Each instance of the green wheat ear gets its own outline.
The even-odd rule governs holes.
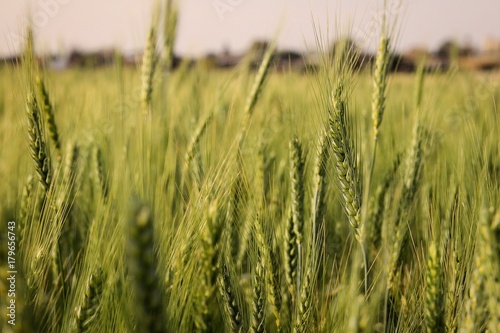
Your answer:
[[[106,278],[106,276],[102,269],[98,269],[95,273],[90,276],[85,292],[76,313],[76,332],[80,333],[91,332],[90,328],[92,327],[93,323],[97,322],[97,318],[103,292],[103,288]]]
[[[301,288],[300,297],[298,297],[298,311],[293,327],[293,333],[305,333],[310,331],[311,327],[314,327],[312,322],[313,316],[312,312],[313,310],[313,303],[314,299],[313,294],[313,271],[312,267],[311,258],[309,258],[308,265],[306,269],[305,276],[303,280]]]
[[[314,187],[312,205],[313,213],[312,211],[313,227],[312,233],[314,244],[316,240],[318,228],[323,223],[326,207],[326,196],[327,186],[326,173],[328,162],[330,158],[330,152],[328,142],[328,135],[325,130],[321,135],[319,141],[316,154],[316,162],[314,170]]]
[[[159,284],[160,279],[157,272],[157,262],[154,249],[154,231],[152,213],[146,205],[134,200],[131,205],[131,211],[129,215],[129,219],[126,236],[126,246],[125,250],[129,273],[133,288],[135,300],[135,308],[137,308],[137,326],[138,332],[145,332],[161,333],[165,332],[165,309],[163,305],[163,291]]]
[[[444,300],[442,284],[442,278],[440,258],[439,252],[434,242],[431,242],[428,252],[426,282],[426,306],[425,315],[427,331],[429,333],[445,332],[444,317]]]
[[[22,243],[22,236],[23,236],[27,226],[28,226],[29,216],[30,213],[29,210],[31,206],[34,202],[33,193],[33,176],[29,175],[26,180],[25,184],[23,188],[21,205],[20,210],[19,233],[19,242]]]
[[[295,291],[297,271],[297,246],[296,235],[294,231],[293,216],[291,208],[287,217],[286,216],[285,229],[284,256],[285,270],[285,275],[288,287],[291,295],[293,295]]]
[[[43,125],[40,120],[40,112],[35,95],[29,91],[26,104],[28,115],[28,130],[31,156],[35,164],[35,168],[40,183],[45,192],[47,192],[51,184],[52,178],[52,171],[50,153],[45,141],[45,134],[43,129]]]
[[[275,255],[272,250],[263,228],[263,220],[259,215],[256,219],[254,231],[257,246],[260,254],[261,260],[259,264],[264,268],[264,272],[262,273],[265,277],[265,282],[266,284],[265,289],[275,317],[276,326],[279,331],[281,328],[281,314],[280,314],[282,303],[282,299],[278,264]]]
[[[46,88],[44,80],[39,76],[37,76],[35,81],[38,89],[39,95],[41,99],[41,105],[45,119],[47,123],[47,127],[48,133],[54,145],[57,157],[60,161],[61,155],[61,144],[57,126],[55,120],[52,103],[51,103],[49,95]]]
[[[331,105],[329,112],[330,136],[332,145],[332,150],[335,157],[335,165],[337,172],[337,176],[342,196],[342,203],[348,218],[349,223],[353,230],[356,238],[361,245],[364,241],[364,237],[362,225],[361,214],[362,193],[356,161],[356,153],[349,134],[350,131],[348,121],[343,85],[340,83],[335,90]]]
[[[173,66],[174,56],[174,45],[176,37],[179,12],[176,3],[172,0],[167,0],[165,10],[164,22],[163,31],[163,42],[164,46],[163,59],[163,63],[166,70],[171,70]]]
[[[252,306],[252,314],[250,328],[249,333],[265,333],[265,312],[266,306],[265,285],[265,275],[264,268],[260,259],[258,261],[254,271],[253,278]]]
[[[303,235],[304,213],[304,159],[302,151],[302,146],[298,138],[294,138],[290,143],[290,159],[291,197],[292,204],[293,228],[298,246],[301,246]]]
[[[218,282],[219,292],[222,299],[222,305],[225,316],[226,324],[230,332],[235,333],[243,333],[243,319],[241,309],[235,287],[231,279],[229,271],[227,265],[223,265],[219,274],[217,284]]]
[[[157,63],[156,47],[157,35],[157,20],[158,16],[154,15],[152,23],[148,35],[146,44],[142,60],[141,79],[142,82],[140,98],[141,103],[142,111],[144,115],[150,115],[152,111],[152,103],[153,83],[153,79]]]
[[[373,126],[374,140],[377,141],[379,133],[379,127],[380,127],[385,109],[386,99],[387,77],[389,58],[389,39],[383,35],[380,40],[379,46],[376,59],[374,74],[374,90],[372,98],[372,114]]]

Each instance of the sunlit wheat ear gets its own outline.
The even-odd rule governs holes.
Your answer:
[[[266,266],[267,267],[266,274],[266,281],[267,283],[266,288],[268,296],[269,301],[272,306],[275,319],[276,327],[279,333],[282,328],[282,318],[281,314],[282,304],[282,293],[280,275],[280,268],[275,253],[271,252],[271,256],[270,261]]]
[[[282,293],[282,311],[281,316],[282,326],[285,328],[293,323],[294,303],[297,296],[297,283],[298,259],[298,248],[296,240],[296,236],[293,229],[293,215],[290,207],[285,218],[284,232],[283,257],[285,280],[285,287]]]
[[[243,116],[237,140],[237,146],[240,148],[244,140],[250,123],[250,119],[254,110],[255,105],[259,97],[263,85],[266,78],[268,74],[272,58],[274,54],[275,48],[274,42],[266,51],[264,55],[263,59],[256,76],[250,93],[246,101],[245,107],[243,112]]]
[[[445,326],[447,331],[454,331],[458,330],[458,321],[463,316],[464,310],[465,288],[461,288],[465,269],[465,262],[462,247],[465,247],[457,231],[457,222],[461,213],[461,197],[460,186],[454,182],[452,186],[453,190],[449,192],[444,220],[442,224],[440,241],[443,255],[443,266],[447,268],[443,270],[443,281],[445,308]]]
[[[137,201],[132,201],[126,233],[126,244],[125,248],[126,260],[128,267],[128,275],[132,283],[136,313],[137,329],[138,332],[146,332],[161,333],[165,332],[165,317],[166,313],[163,303],[163,291],[159,284],[160,279],[157,272],[157,261],[154,249],[154,232],[152,212],[147,206]]]
[[[234,285],[231,279],[228,267],[224,263],[220,269],[220,271],[217,282],[218,282],[219,291],[222,301],[221,305],[223,309],[227,328],[229,332],[236,333],[243,333],[243,321],[241,309]]]
[[[291,209],[286,219],[285,230],[284,257],[285,269],[285,273],[287,284],[292,295],[295,291],[297,271],[297,259],[298,261],[296,235],[294,231],[293,216]]]
[[[103,292],[103,288],[106,278],[106,276],[102,270],[103,269],[97,269],[95,273],[91,275],[82,298],[76,312],[75,328],[75,332],[82,333],[87,332],[91,332],[91,327],[97,323],[99,319],[97,319]]]
[[[219,211],[218,203],[215,202],[210,205],[207,215],[207,224],[202,237],[204,266],[206,277],[207,287],[210,288],[216,283],[216,279],[217,265],[220,253],[221,247],[219,243],[222,235],[223,229],[222,217]]]
[[[50,186],[52,179],[52,171],[49,150],[45,142],[45,137],[43,129],[43,125],[40,120],[40,112],[35,95],[30,91],[27,98],[28,128],[29,139],[31,156],[35,164],[35,168],[40,183],[45,192],[47,192]]]
[[[152,95],[153,89],[153,79],[156,66],[157,62],[156,47],[157,35],[157,21],[156,16],[153,19],[148,35],[148,36],[142,59],[141,80],[142,82],[140,100],[143,114],[147,115],[151,114]]]
[[[36,78],[36,84],[41,100],[41,105],[45,119],[46,120],[48,133],[54,145],[56,154],[59,161],[61,157],[61,144],[56,123],[52,104],[43,79],[39,75]]]
[[[310,332],[314,326],[311,324],[312,314],[313,290],[313,271],[309,264],[305,273],[301,288],[300,296],[298,299],[298,309],[296,317],[294,323],[293,328],[293,332],[297,333],[301,333]]]
[[[266,311],[265,274],[264,268],[262,264],[261,260],[259,260],[256,265],[253,275],[252,307],[251,320],[249,333],[261,333],[265,332],[265,315]]]
[[[380,40],[376,60],[373,79],[374,89],[372,99],[372,110],[373,132],[375,141],[378,139],[379,131],[385,109],[386,102],[387,75],[389,59],[389,40],[384,34]]]
[[[455,246],[453,246],[452,252],[449,260],[448,258],[451,273],[449,275],[450,284],[446,288],[445,292],[446,292],[445,300],[446,304],[445,311],[445,323],[447,331],[454,331],[458,329],[459,320],[462,315],[463,317],[464,309],[465,289],[461,287],[461,282],[465,273],[464,272],[464,258],[457,253]]]
[[[302,151],[302,146],[298,138],[294,138],[289,144],[290,154],[290,167],[291,189],[291,198],[293,222],[293,228],[298,246],[302,243],[303,235],[304,213],[304,159]]]
[[[280,314],[282,302],[281,287],[279,277],[279,268],[274,254],[269,243],[270,243],[266,238],[262,224],[263,222],[262,218],[257,217],[255,224],[255,237],[257,245],[261,255],[262,264],[264,271],[266,287],[265,289],[268,296],[269,303],[271,304],[276,321],[276,326],[279,331],[281,328],[281,314]]]
[[[365,277],[364,282],[365,293],[368,292],[368,262],[365,244],[365,237],[361,214],[362,192],[360,181],[360,177],[356,160],[357,152],[356,154],[355,145],[351,140],[350,132],[351,130],[347,112],[346,95],[342,81],[338,81],[328,108],[328,112],[330,129],[330,140],[333,154],[337,177],[337,183],[339,187],[341,196],[341,201],[347,216],[349,223],[360,246],[363,259],[364,273]]]
[[[427,332],[430,333],[445,332],[444,321],[444,305],[441,266],[439,251],[433,241],[429,246],[428,253],[426,279],[426,306],[425,315]]]
[[[388,270],[387,289],[391,291],[394,286],[394,283],[398,272],[398,268],[400,263],[401,249],[407,234],[407,230],[408,226],[406,222],[402,222],[397,225],[390,254]]]
[[[364,237],[361,216],[361,204],[362,200],[361,195],[361,186],[359,182],[359,178],[358,169],[356,163],[356,153],[349,134],[350,130],[347,115],[343,84],[339,83],[333,95],[329,111],[330,137],[333,154],[335,158],[335,165],[338,182],[342,197],[342,203],[353,231],[358,242],[363,243]]]
[[[406,161],[404,179],[403,178],[404,184],[403,205],[409,205],[413,199],[415,195],[417,188],[421,171],[423,152],[424,134],[425,130],[418,121],[414,127],[413,132],[413,136],[410,150],[409,150]]]
[[[316,241],[318,227],[323,221],[325,213],[327,183],[326,178],[326,170],[330,156],[330,152],[328,144],[328,135],[326,131],[321,134],[318,145],[316,154],[317,154],[315,167],[314,170],[314,186],[312,204],[313,211],[312,215],[313,221],[313,231],[312,229],[313,240]]]
[[[206,218],[207,222],[201,238],[202,250],[200,267],[201,265],[202,278],[200,282],[202,286],[196,297],[194,311],[194,323],[199,332],[207,332],[211,323],[211,314],[208,305],[213,296],[216,289],[216,282],[219,258],[221,250],[221,245],[220,241],[222,234],[223,226],[222,215],[219,210],[218,202],[213,202],[209,207]]]

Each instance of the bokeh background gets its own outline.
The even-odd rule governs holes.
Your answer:
[[[179,28],[174,52],[182,56],[199,56],[209,53],[217,53],[226,50],[237,53],[246,50],[253,41],[272,38],[277,35],[280,47],[304,52],[315,48],[315,28],[334,39],[340,29],[344,31],[351,30],[358,41],[365,43],[366,48],[372,48],[377,43],[372,41],[378,35],[374,28],[380,26],[381,15],[384,11],[384,0],[369,0],[341,1],[319,0],[182,0],[178,2],[180,7]],[[153,9],[154,0],[0,0],[0,55],[15,54],[20,48],[20,38],[28,16],[32,16],[36,34],[37,49],[44,52],[68,52],[73,49],[93,51],[105,48],[118,48],[126,52],[133,52],[142,49]],[[404,52],[416,47],[434,50],[451,38],[464,45],[483,50],[494,41],[500,40],[500,0],[386,0],[386,14],[393,20],[397,38],[397,50]]]

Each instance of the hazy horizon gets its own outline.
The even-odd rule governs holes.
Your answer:
[[[180,2],[179,26],[175,50],[180,55],[194,56],[228,49],[234,52],[242,52],[256,39],[271,39],[278,34],[279,47],[303,51],[316,48],[314,24],[330,42],[340,34],[335,27],[339,26],[344,33],[351,29],[353,37],[370,47],[377,39],[384,0],[365,0],[349,1],[309,0],[276,0],[272,2],[264,0],[210,0],[206,1],[184,0]],[[0,56],[18,52],[23,29],[26,23],[27,12],[31,13],[35,28],[37,49],[43,52],[68,51],[72,49],[92,50],[117,47],[127,52],[142,49],[152,13],[153,0],[138,1],[134,0],[34,0],[13,2],[6,0],[0,0]],[[413,47],[426,47],[432,50],[449,38],[481,48],[485,38],[500,39],[500,0],[481,0],[473,2],[465,0],[441,0],[437,3],[431,0],[387,0],[386,14],[392,19],[396,19],[395,32],[398,50],[403,51]]]

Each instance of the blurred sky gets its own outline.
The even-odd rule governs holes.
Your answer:
[[[346,33],[350,29],[355,37],[365,43],[367,48],[374,45],[378,32],[374,27],[379,26],[384,0],[345,0],[341,1],[325,0],[180,0],[180,19],[176,52],[183,55],[198,55],[208,52],[218,52],[226,48],[234,52],[243,52],[254,39],[271,38],[279,32],[279,47],[301,50],[314,49],[316,44],[313,23],[323,35],[331,40],[338,35],[339,28]],[[31,11],[36,31],[37,49],[47,51],[67,51],[73,48],[92,50],[101,48],[118,47],[126,51],[138,50],[142,48],[151,16],[153,0],[0,0],[0,55],[10,54],[18,50],[27,15]],[[447,38],[455,38],[462,43],[470,43],[479,48],[486,37],[500,39],[500,0],[385,0],[387,4],[386,12],[392,19],[397,18],[396,26],[398,49],[403,51],[413,46],[423,46],[434,49]]]

